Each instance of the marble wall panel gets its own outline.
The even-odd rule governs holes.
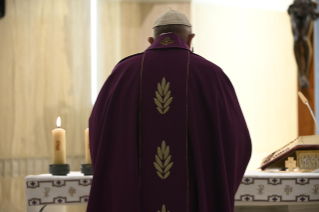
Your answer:
[[[99,92],[105,81],[115,66],[121,59],[121,45],[120,8],[120,1],[98,0],[97,21],[98,19],[97,28],[97,41],[98,45],[97,62],[97,85],[95,85],[98,93]]]
[[[51,145],[52,136],[51,132],[55,127],[56,118],[61,115],[62,121],[62,127],[67,130],[67,149],[68,161],[73,161],[76,167],[71,166],[71,170],[79,170],[79,164],[84,162],[84,131],[88,125],[88,120],[92,107],[91,99],[90,60],[90,1],[84,0],[11,0],[6,2],[6,16],[0,20],[0,74],[0,115],[1,119],[0,126],[0,166],[0,211],[25,211],[24,194],[24,177],[28,174],[39,174],[48,171],[48,165],[51,161],[52,152]],[[73,155],[78,160],[72,160]]]
[[[68,154],[84,154],[84,130],[87,126],[87,122],[92,106],[90,99],[90,67],[89,2],[84,0],[59,0],[51,1],[31,0],[25,1],[17,0],[7,2],[7,14],[0,22],[0,30],[4,32],[0,40],[0,69],[2,76],[0,80],[0,95],[2,99],[0,106],[1,121],[0,133],[2,140],[0,144],[0,157],[7,156],[14,156],[51,155],[51,130],[55,128],[55,120],[60,115],[62,119],[62,127],[67,130],[67,146]]]

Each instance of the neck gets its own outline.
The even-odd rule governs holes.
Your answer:
[[[175,33],[164,33],[166,34],[161,34],[161,35],[157,37],[150,47],[147,49],[155,49],[172,48],[181,48],[185,49],[190,50],[190,42],[189,44]]]

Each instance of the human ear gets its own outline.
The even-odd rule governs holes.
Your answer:
[[[150,44],[151,46],[153,44],[154,40],[154,38],[153,37],[149,37],[148,40],[148,41]]]
[[[191,44],[192,40],[195,36],[195,34],[193,33],[189,35],[187,41],[188,46],[191,47]]]

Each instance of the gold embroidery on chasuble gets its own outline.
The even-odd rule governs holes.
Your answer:
[[[155,160],[154,165],[157,171],[156,171],[158,176],[162,179],[166,179],[170,174],[170,171],[169,171],[173,165],[173,162],[169,162],[171,161],[171,155],[169,155],[170,151],[170,149],[168,145],[167,147],[165,141],[163,141],[161,147],[158,147],[157,150],[157,155],[155,155]]]
[[[171,40],[170,37],[165,37],[164,39],[160,41],[161,44],[166,46],[167,45],[168,45],[174,42],[174,41]]]
[[[162,209],[161,211],[158,210],[158,212],[169,212],[170,211],[166,211],[166,206],[164,205],[163,204]]]
[[[169,104],[170,105],[173,99],[173,97],[171,97],[171,91],[169,91],[170,83],[171,82],[167,82],[166,84],[166,81],[165,76],[162,80],[162,82],[157,84],[157,89],[158,89],[155,93],[156,98],[154,98],[154,101],[157,106],[158,113],[165,114],[170,108]]]

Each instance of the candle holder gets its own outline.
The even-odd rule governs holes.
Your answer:
[[[81,164],[81,173],[83,173],[85,175],[93,175],[93,168],[92,164]]]
[[[52,175],[56,175],[65,176],[70,172],[70,165],[68,164],[50,164],[49,167],[49,171]]]

